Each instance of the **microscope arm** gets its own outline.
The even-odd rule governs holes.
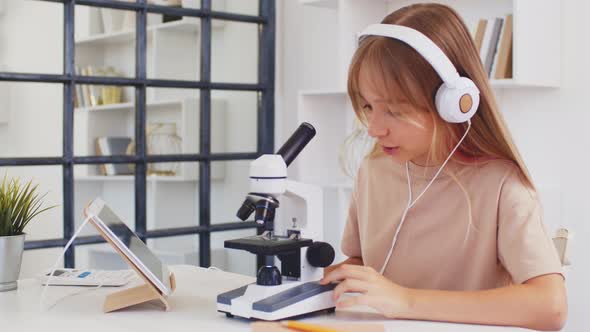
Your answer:
[[[301,229],[302,231],[301,236],[305,238],[309,238],[315,241],[323,241],[323,222],[324,218],[323,205],[323,192],[320,186],[287,180],[285,196],[291,195],[302,199],[305,203],[306,214],[305,223]]]

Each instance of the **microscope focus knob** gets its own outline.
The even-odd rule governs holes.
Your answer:
[[[323,242],[314,242],[307,250],[306,257],[311,266],[318,267],[325,267],[329,266],[333,263],[335,256],[335,252],[333,248],[329,243]]]

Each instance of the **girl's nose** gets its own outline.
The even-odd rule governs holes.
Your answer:
[[[384,124],[384,119],[376,114],[378,112],[373,112],[368,118],[368,133],[371,137],[376,138],[387,136],[388,132],[387,128]]]

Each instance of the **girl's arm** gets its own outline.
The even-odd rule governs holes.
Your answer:
[[[392,282],[370,267],[347,265],[342,265],[324,278],[321,283],[343,280],[335,289],[334,296],[337,300],[344,292],[362,293],[358,296],[351,297],[338,302],[337,307],[341,308],[356,305],[369,305],[389,318],[413,319],[482,324],[517,326],[542,330],[560,330],[564,324],[567,314],[567,305],[564,282],[561,275],[551,274],[533,278],[522,284],[481,291],[448,291],[413,289],[402,287]]]
[[[420,290],[414,289],[408,290],[408,301],[407,311],[401,314],[400,318],[446,321],[483,324],[505,325],[518,326],[542,330],[560,330],[564,325],[567,314],[567,305],[564,282],[562,276],[554,274],[533,278],[520,285],[515,285],[482,291],[452,291]]]

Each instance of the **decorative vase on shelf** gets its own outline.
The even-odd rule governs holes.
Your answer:
[[[151,123],[147,125],[146,138],[146,142],[148,154],[152,155],[175,154],[180,154],[182,151],[182,139],[177,134],[176,123]],[[178,162],[167,162],[163,163],[153,163],[148,166],[148,175],[161,175],[172,176],[176,175],[180,166]]]
[[[33,185],[32,181],[22,184],[19,179],[10,179],[5,176],[0,185],[0,292],[8,291],[17,289],[17,281],[19,277],[24,248],[25,236],[24,230],[31,220],[41,213],[54,207],[41,208],[44,195],[39,196],[37,192],[38,185]]]
[[[104,29],[104,33],[111,33],[118,32],[122,30],[125,17],[125,11],[106,8],[101,8],[101,15]]]

